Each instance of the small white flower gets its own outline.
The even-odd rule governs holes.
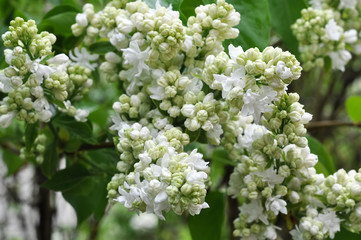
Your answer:
[[[97,65],[97,63],[90,63],[91,61],[95,61],[98,59],[99,55],[97,54],[91,54],[84,48],[81,49],[81,52],[77,46],[74,50],[74,55],[70,50],[69,53],[70,59],[77,63],[78,65],[89,68],[89,69],[94,70]]]
[[[340,50],[336,52],[330,52],[329,55],[332,61],[332,69],[337,69],[341,71],[345,71],[345,66],[352,57],[351,53],[349,51],[345,50]]]
[[[244,129],[244,133],[242,136],[242,134],[238,136],[238,145],[239,147],[247,149],[249,151],[252,147],[253,142],[258,139],[259,139],[269,131],[264,127],[265,126],[254,124],[247,124]]]
[[[80,13],[76,15],[76,22],[79,26],[84,27],[85,27],[89,24],[88,23],[87,17],[85,13]]]
[[[184,104],[181,110],[181,114],[182,112],[183,116],[188,117],[190,118],[195,116],[195,106],[191,104]]]
[[[277,94],[278,93],[271,88],[267,86],[262,86],[260,91],[256,93],[249,89],[247,91],[243,96],[244,105],[243,106],[241,112],[242,116],[248,116],[253,115],[254,119],[256,123],[258,122],[261,114],[263,113],[271,110],[270,106],[269,106],[273,100],[275,100]]]
[[[340,0],[340,3],[338,7],[339,9],[343,9],[347,8],[354,9],[356,7],[357,1],[355,0]]]
[[[127,46],[128,42],[126,36],[122,33],[117,30],[119,29],[113,29],[113,30],[109,32],[107,36],[108,36],[110,43],[118,49],[116,50],[121,50],[123,48]]]
[[[274,197],[268,198],[265,205],[267,210],[270,211],[270,210],[274,212],[277,216],[279,213],[280,212],[284,214],[287,214],[287,207],[286,209],[287,203],[282,198],[281,200],[279,195],[278,195]]]
[[[160,101],[166,98],[165,93],[165,92],[164,88],[160,86],[155,84],[155,85],[148,87],[148,91],[149,91],[151,95],[150,94],[150,98],[152,98],[152,99]]]
[[[9,78],[4,75],[6,74],[0,73],[0,91],[5,92],[3,93],[7,93],[10,92],[13,88],[13,86],[10,78]]]
[[[48,60],[47,59],[47,63],[53,67],[58,71],[66,71],[67,66],[70,64],[70,61],[68,56],[64,54],[59,54]]]
[[[352,30],[345,31],[344,34],[345,42],[348,43],[353,43],[357,41],[358,39],[357,35],[357,31],[354,29],[350,29]]]
[[[224,75],[214,74],[214,83],[211,85],[221,84],[222,86],[222,98],[226,98],[228,94],[233,88],[238,87],[242,88],[242,90],[245,86],[245,82],[243,79],[245,76],[245,70],[242,66],[238,68],[232,72],[230,77]]]
[[[0,125],[2,128],[6,128],[9,127],[12,122],[12,121],[16,115],[16,113],[14,112],[10,112],[0,116]]]
[[[342,28],[339,26],[337,24],[334,19],[330,19],[326,25],[325,28],[326,33],[328,36],[330,40],[337,41],[340,39],[342,32]]]
[[[240,54],[244,53],[243,48],[240,46],[236,47],[232,44],[230,44],[228,48],[229,52],[229,54],[231,58],[235,63],[237,58]]]
[[[38,117],[40,121],[45,122],[49,122],[52,116],[52,114],[50,110],[42,109],[44,110],[42,110],[38,113]]]
[[[115,63],[116,64],[121,62],[121,57],[115,53],[113,52],[107,52],[105,55],[106,62],[107,61],[111,63]]]
[[[303,236],[303,232],[301,231],[297,225],[296,225],[295,229],[291,230],[290,233],[293,239],[294,240],[304,240]]]
[[[284,79],[289,79],[293,75],[290,69],[291,68],[286,67],[285,63],[283,61],[279,61],[277,64],[276,68],[276,72],[279,76],[281,79],[286,80]]]
[[[185,39],[184,41],[182,50],[186,52],[190,50],[193,45],[193,38],[191,36],[187,35],[185,35]]]
[[[261,177],[263,181],[267,183],[272,187],[274,187],[274,185],[277,185],[282,183],[284,179],[285,178],[277,174],[273,167],[271,167],[266,170],[267,171],[259,172],[258,172],[253,173],[257,176]]]
[[[318,10],[322,10],[322,0],[310,0],[310,6],[314,9]]]
[[[148,231],[156,228],[158,223],[158,219],[156,215],[147,213],[142,213],[138,215],[135,215],[131,218],[130,223],[131,228],[136,231]]]
[[[36,76],[36,80],[39,85],[43,82],[44,78],[46,79],[49,78],[50,75],[56,72],[56,70],[48,66],[41,64],[40,63],[40,59],[36,59],[31,65],[30,70]]]
[[[264,237],[266,237],[266,239],[274,240],[278,238],[277,237],[276,229],[280,230],[280,228],[273,225],[269,226],[268,225],[264,234]]]
[[[77,109],[76,112],[75,116],[74,116],[76,120],[77,121],[82,122],[86,122],[87,120],[88,114],[89,116],[89,111],[87,110],[81,109]]]
[[[121,32],[125,34],[127,34],[131,33],[134,29],[134,25],[132,21],[120,15],[116,17],[117,29]]]
[[[331,239],[333,239],[335,235],[336,232],[340,231],[340,224],[341,220],[337,217],[336,212],[329,208],[323,210],[323,213],[319,214],[316,218],[318,220],[322,222],[323,224],[323,232],[324,234],[328,232]]]
[[[147,61],[149,57],[150,48],[149,47],[143,51],[141,51],[137,41],[131,41],[129,46],[130,47],[125,49],[121,49],[123,52],[123,56],[125,60],[124,63],[127,64],[132,65],[131,74],[137,77],[141,75],[144,70],[149,70],[149,66],[144,62]]]
[[[261,220],[263,223],[268,225],[269,224],[267,216],[264,212],[264,208],[263,207],[260,199],[256,199],[258,200],[252,200],[250,203],[246,204],[241,204],[243,205],[239,208],[241,213],[247,215],[247,217],[246,222],[249,223],[257,220]]]

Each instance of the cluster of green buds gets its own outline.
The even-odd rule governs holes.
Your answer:
[[[332,61],[332,69],[336,69],[344,71],[346,65],[351,58],[351,54],[347,49],[358,40],[357,31],[352,28],[344,28],[344,23],[341,18],[341,14],[337,9],[336,11],[329,8],[323,9],[315,9],[310,7],[302,10],[301,16],[292,27],[293,32],[299,43],[299,47],[301,54],[301,58],[304,63],[304,68],[308,70],[314,67],[322,67],[326,65],[326,58]]]
[[[361,190],[361,169],[357,173],[354,169],[347,172],[343,169],[339,169],[336,173],[325,178],[324,182],[320,187],[321,197],[324,199],[328,206],[332,207],[344,220],[343,224],[349,229],[356,232],[361,232],[361,196],[360,198]]]
[[[31,148],[24,147],[20,149],[20,155],[19,155],[21,159],[26,160],[31,159],[35,159],[36,163],[41,164],[43,163],[44,159],[44,153],[46,148],[47,138],[45,134],[39,134],[35,139],[33,144],[32,144]]]
[[[8,127],[14,118],[25,121],[30,124],[36,123],[37,121],[48,122],[55,113],[57,107],[66,111],[71,105],[70,100],[75,100],[81,98],[87,88],[91,86],[90,74],[90,70],[76,65],[64,54],[59,54],[53,57],[52,46],[56,40],[55,36],[47,32],[38,33],[38,31],[34,21],[30,20],[26,22],[21,18],[17,18],[10,22],[9,31],[2,35],[5,46],[13,49],[5,49],[5,59],[8,67],[0,71],[0,90],[8,94],[1,100],[0,111],[0,123],[2,127]],[[77,118],[82,121],[86,121],[87,111],[81,109],[82,114],[82,118]],[[84,79],[88,83],[84,84]]]
[[[195,10],[196,15],[189,18],[187,22],[186,34],[186,38],[183,49],[185,53],[186,57],[184,64],[188,67],[198,67],[202,68],[205,60],[208,55],[216,55],[223,51],[222,42],[227,39],[232,39],[237,37],[239,32],[238,29],[231,28],[239,24],[240,18],[240,14],[234,10],[233,5],[227,3],[223,0],[218,0],[215,4],[211,4],[197,7]]]

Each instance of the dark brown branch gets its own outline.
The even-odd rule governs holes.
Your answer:
[[[20,151],[17,149],[15,145],[9,143],[3,142],[1,144],[0,142],[0,146],[3,148],[8,150],[13,153],[17,155],[20,155]]]
[[[339,127],[348,126],[357,127],[361,127],[361,122],[353,123],[354,122],[338,121],[327,120],[325,121],[312,122],[304,126],[306,127],[306,128],[310,130],[310,129],[323,128]]]
[[[96,145],[89,145],[91,144],[81,146],[79,149],[79,151],[92,150],[94,150],[106,148],[114,148],[115,146],[113,142],[103,142],[105,143],[101,143]]]

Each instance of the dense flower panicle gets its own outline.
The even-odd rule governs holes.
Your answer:
[[[209,166],[197,150],[187,151],[189,142],[199,141],[221,146],[228,151],[236,166],[231,175],[227,192],[234,198],[240,197],[245,201],[241,204],[239,217],[234,221],[235,228],[234,235],[247,239],[277,239],[279,229],[275,224],[279,215],[295,215],[299,220],[291,232],[294,239],[321,239],[334,236],[343,220],[357,229],[358,216],[361,212],[356,199],[335,197],[334,191],[345,192],[343,182],[333,187],[326,181],[333,181],[320,174],[316,174],[315,165],[319,159],[309,149],[305,126],[313,117],[304,110],[297,93],[287,93],[288,84],[299,78],[302,68],[294,55],[279,48],[268,47],[261,51],[255,47],[245,51],[240,47],[229,45],[229,56],[224,51],[222,42],[227,39],[236,38],[239,32],[234,27],[240,22],[240,16],[231,5],[222,0],[195,8],[195,16],[189,17],[186,27],[182,25],[179,12],[172,10],[172,6],[164,7],[158,2],[152,7],[141,1],[110,1],[103,10],[96,12],[91,4],[85,4],[82,13],[77,14],[72,30],[75,36],[83,36],[85,47],[99,41],[108,41],[113,49],[99,58],[101,76],[110,82],[120,81],[123,93],[113,105],[114,112],[112,130],[117,132],[115,143],[120,159],[116,166],[118,171],[108,185],[108,196],[111,201],[119,202],[130,210],[157,214],[160,219],[164,219],[164,213],[171,210],[178,214],[199,214],[201,209],[209,207],[205,200],[209,178]],[[360,27],[355,25],[355,16],[348,22],[345,16],[353,11],[354,1],[341,0],[336,10],[328,7],[330,0],[313,0],[309,9],[303,10],[302,17],[293,26],[293,30],[300,43],[301,56],[305,63],[303,67],[323,66],[326,58],[331,59],[333,69],[342,70],[351,58],[351,51],[356,54],[358,41],[357,32]],[[84,49],[76,51],[72,59],[78,62],[78,67],[71,64],[66,68],[70,79],[79,86],[89,86],[85,67],[92,69],[98,56],[89,55]],[[40,72],[33,82],[38,82],[49,74],[47,66],[38,65]],[[68,111],[80,120],[86,114],[68,107]],[[63,84],[51,89],[64,99]],[[13,87],[2,78],[0,87],[7,91]],[[9,114],[3,117],[5,123],[13,116]],[[352,189],[357,192],[357,186]],[[328,202],[319,199],[326,198]]]
[[[311,7],[307,9],[302,9],[302,17],[292,26],[293,32],[300,44],[301,59],[304,61],[304,68],[308,70],[315,66],[322,67],[326,64],[326,59],[329,58],[332,64],[332,69],[344,71],[346,65],[352,58],[350,51],[355,54],[360,54],[361,41],[358,36],[361,29],[359,22],[361,18],[360,9],[360,4],[356,5],[356,0],[346,1],[340,1],[339,5],[335,7],[335,4],[328,0],[318,0],[316,1],[311,1]]]
[[[0,123],[2,127],[8,127],[14,118],[25,121],[31,124],[38,121],[45,122],[49,122],[51,118],[55,113],[55,107],[59,108],[64,111],[70,107],[73,109],[74,114],[70,113],[73,117],[77,111],[80,117],[75,120],[86,121],[85,110],[78,110],[71,106],[70,100],[76,100],[75,95],[79,100],[92,84],[90,77],[90,70],[84,67],[81,72],[85,72],[85,77],[79,78],[80,76],[69,74],[68,69],[72,72],[74,67],[78,69],[80,67],[76,63],[72,63],[68,57],[64,54],[59,54],[52,57],[52,46],[56,39],[54,35],[47,32],[37,33],[37,29],[34,21],[30,20],[26,22],[22,18],[17,18],[10,23],[9,31],[3,35],[4,45],[13,48],[4,50],[6,63],[10,66],[0,71],[0,91],[7,93],[6,97],[2,99],[0,109]],[[65,110],[64,106],[68,106]]]

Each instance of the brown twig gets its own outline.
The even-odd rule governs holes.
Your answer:
[[[105,143],[100,143],[96,145],[89,145],[91,144],[84,145],[79,148],[79,151],[92,150],[94,150],[106,148],[114,148],[115,146],[113,142],[103,142]]]
[[[342,121],[330,120],[324,120],[326,121],[322,121],[312,122],[304,126],[309,130],[311,129],[322,128],[340,127],[346,126],[359,127],[361,127],[361,122],[355,122],[357,123],[351,122]]]

